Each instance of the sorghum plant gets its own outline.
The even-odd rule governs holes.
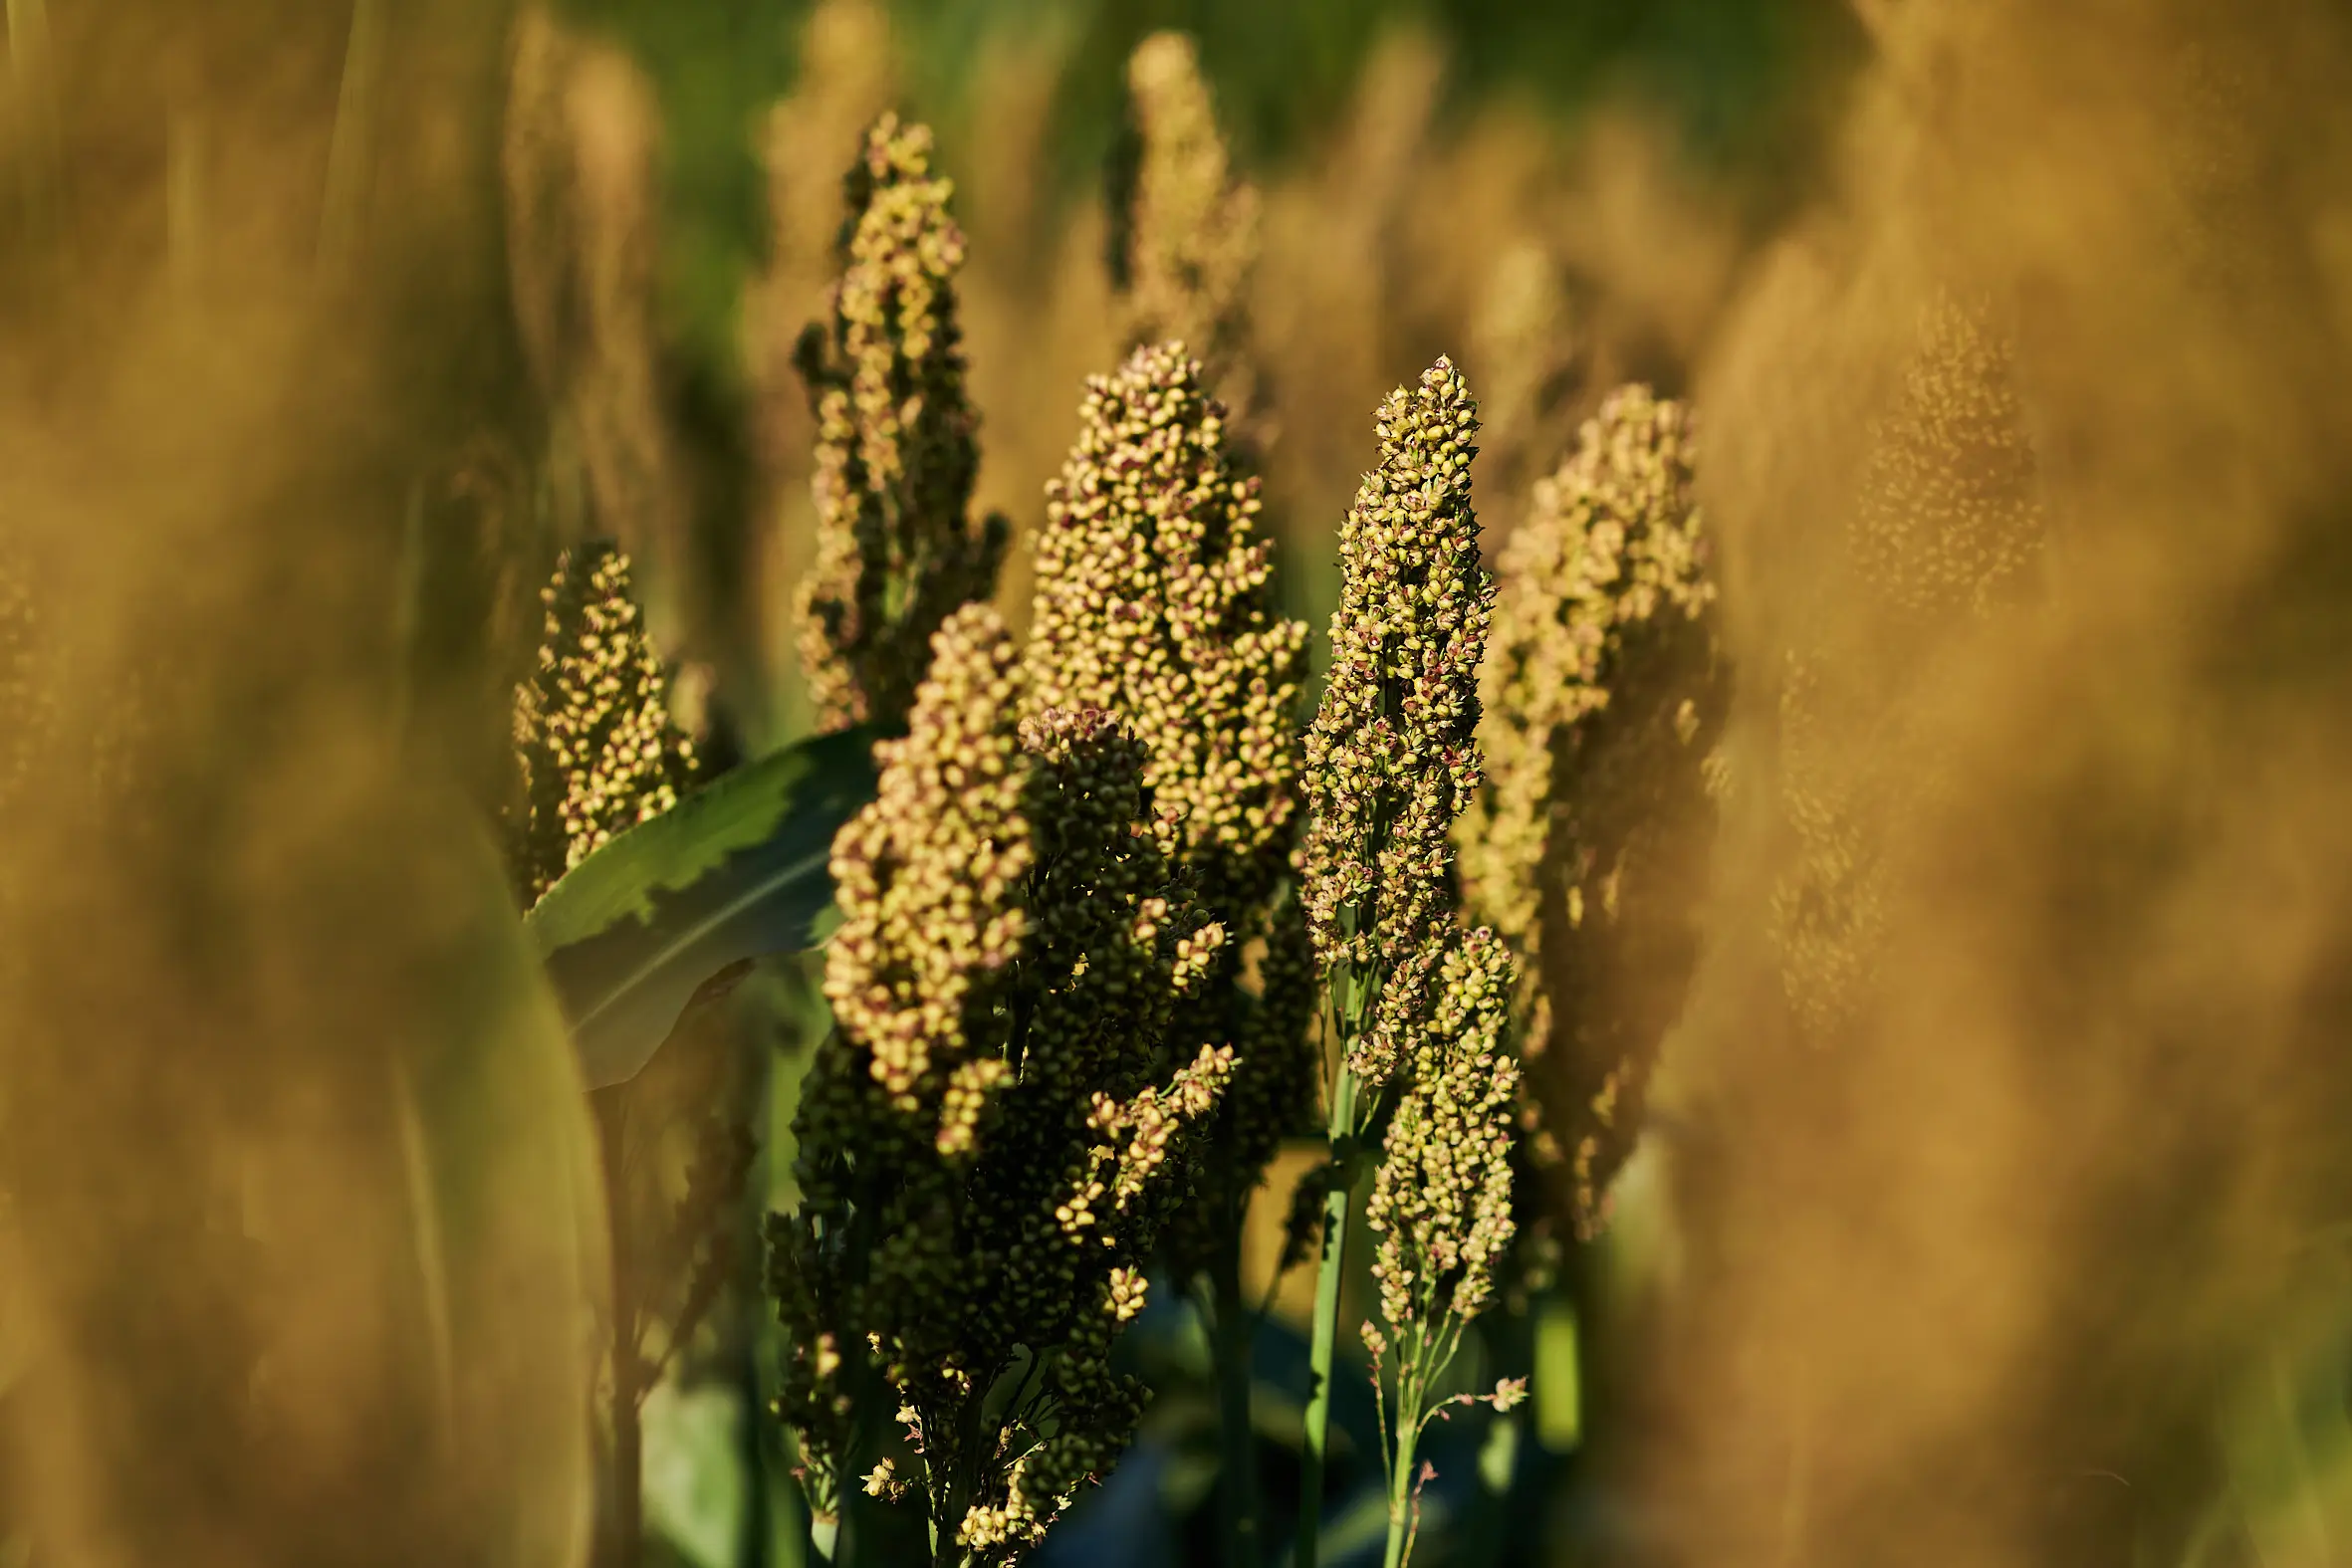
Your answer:
[[[509,821],[510,873],[528,901],[536,901],[568,871],[620,831],[671,809],[697,779],[696,749],[669,715],[669,679],[631,595],[629,558],[607,542],[567,548],[541,594],[545,612],[537,667],[515,694],[515,752],[523,798]],[[591,1094],[603,1176],[610,1264],[605,1451],[616,1563],[639,1560],[642,1404],[715,1303],[736,1254],[730,1226],[756,1150],[743,1119],[712,1108],[714,1084],[682,1097],[696,1106],[684,1196],[673,1204],[648,1182],[659,1128],[635,1085],[622,1082]],[[657,1357],[646,1348],[654,1319],[665,1319],[668,1334]],[[693,1067],[707,1077],[716,1054],[705,1037]],[[710,1017],[698,1011],[681,1033],[707,1034]]]
[[[1433,1400],[1436,1380],[1450,1364],[1471,1321],[1486,1308],[1495,1292],[1498,1268],[1513,1240],[1513,1154],[1519,1067],[1508,1050],[1515,967],[1507,946],[1484,926],[1446,948],[1440,996],[1385,1138],[1385,1154],[1367,1204],[1367,1224],[1380,1238],[1373,1267],[1386,1331],[1366,1321],[1361,1333],[1374,1358],[1374,1388],[1379,1392],[1381,1363],[1393,1357],[1394,1425],[1382,1419],[1389,1482],[1388,1568],[1397,1568],[1409,1555],[1418,1520],[1414,1460],[1417,1442],[1429,1423],[1470,1399]],[[1524,1392],[1524,1379],[1483,1398],[1507,1411]]]
[[[1194,43],[1184,33],[1162,32],[1143,39],[1129,60],[1128,81],[1138,145],[1131,198],[1121,213],[1112,274],[1121,288],[1122,334],[1129,348],[1174,340],[1186,344],[1204,364],[1202,379],[1246,425],[1261,420],[1260,391],[1247,350],[1247,296],[1259,251],[1260,197],[1254,186],[1233,174]]]
[[[1236,472],[1228,451],[1224,408],[1203,389],[1204,367],[1177,342],[1138,348],[1114,375],[1089,380],[1077,444],[1049,494],[1048,522],[1039,539],[1033,630],[1026,655],[1033,709],[1099,707],[1122,716],[1147,751],[1142,773],[1154,808],[1175,825],[1178,861],[1206,913],[1229,933],[1207,980],[1176,1008],[1166,1046],[1178,1058],[1207,1043],[1238,1047],[1233,1079],[1205,1135],[1206,1151],[1193,1199],[1172,1219],[1163,1248],[1177,1278],[1207,1280],[1218,1341],[1221,1407],[1228,1432],[1228,1494],[1246,1477],[1251,1439],[1248,1407],[1250,1326],[1239,1289],[1240,1233],[1247,1205],[1281,1142],[1310,1117],[1316,1067],[1307,1037],[1317,994],[1302,912],[1294,897],[1277,899],[1297,835],[1298,743],[1295,726],[1306,626],[1274,613],[1270,544],[1258,534],[1259,480]],[[1247,1499],[1229,1495],[1230,1548],[1255,1559]],[[1245,944],[1266,941],[1255,997],[1241,986]]]
[[[773,1282],[793,1346],[781,1410],[801,1435],[804,1482],[821,1521],[838,1511],[842,1484],[923,1501],[937,1564],[1010,1563],[1036,1544],[1058,1512],[1117,1456],[1140,1411],[1141,1389],[1108,1368],[1110,1343],[1144,1303],[1144,1268],[1167,1213],[1187,1195],[1203,1129],[1233,1071],[1233,1047],[1205,1045],[1173,1072],[1158,1065],[1172,1010],[1213,972],[1226,934],[1200,917],[1170,862],[1174,825],[1145,810],[1146,747],[1101,709],[1050,709],[1026,716],[1018,658],[992,610],[975,604],[942,626],[904,738],[882,745],[879,795],[836,838],[832,866],[843,923],[829,947],[825,987],[837,1024],[811,1066],[797,1123],[802,1209],[773,1225]],[[903,1440],[891,1454],[859,1391],[870,1368],[894,1396]]]
[[[1714,654],[1708,544],[1694,494],[1696,439],[1687,407],[1633,384],[1610,393],[1555,473],[1536,486],[1529,514],[1504,551],[1482,695],[1486,782],[1458,824],[1460,866],[1469,905],[1507,941],[1520,966],[1524,1048],[1550,1108],[1540,1145],[1565,1144],[1573,1222],[1586,1237],[1598,1231],[1609,1181],[1633,1146],[1643,1089],[1696,948],[1696,878],[1689,846],[1705,842],[1704,763],[1720,727],[1725,687]]]
[[[1341,1057],[1327,1107],[1333,1171],[1327,1192],[1311,1350],[1313,1373],[1296,1562],[1304,1568],[1314,1563],[1329,1386],[1347,1218],[1359,1165],[1358,1142],[1376,1121],[1389,1083],[1410,1074],[1436,1007],[1445,955],[1461,942],[1450,835],[1455,820],[1480,783],[1478,672],[1494,590],[1481,566],[1470,477],[1478,419],[1467,385],[1442,357],[1413,388],[1398,388],[1378,411],[1381,465],[1366,477],[1340,532],[1342,596],[1330,624],[1329,677],[1305,744],[1305,777],[1312,815],[1302,852],[1306,911],[1330,1002],[1329,1019]]]
[[[1871,983],[1884,924],[1884,864],[1921,790],[1934,787],[1941,764],[1923,751],[1910,722],[1921,681],[1934,679],[1938,641],[2027,591],[2047,526],[2011,350],[1988,308],[1941,293],[1923,313],[1894,405],[1875,427],[1846,541],[1858,588],[1829,620],[1872,651],[1859,657],[1844,646],[1814,645],[1789,650],[1780,697],[1780,795],[1800,853],[1771,899],[1771,935],[1780,952],[1785,993],[1798,1027],[1814,1041],[1834,1041],[1851,1023]]]
[[[1303,851],[1310,925],[1325,972],[1348,983],[1341,1031],[1346,1066],[1360,1084],[1377,1088],[1394,1077],[1431,1004],[1434,974],[1458,904],[1451,871],[1453,823],[1483,781],[1478,729],[1478,674],[1495,590],[1479,563],[1478,526],[1470,495],[1478,416],[1465,381],[1442,357],[1413,389],[1397,388],[1378,412],[1381,464],[1364,482],[1339,534],[1342,597],[1330,623],[1331,670],[1304,747],[1311,816]]]
[[[517,692],[514,724],[522,800],[511,816],[509,837],[512,873],[527,902],[534,902],[566,872],[618,831],[668,810],[693,780],[697,763],[692,743],[669,716],[667,677],[631,595],[629,559],[610,543],[590,543],[566,549],[541,596],[546,612],[537,668]]]
[[[902,723],[925,664],[931,635],[957,606],[990,595],[1009,530],[994,513],[975,526],[967,515],[978,462],[977,417],[968,400],[954,281],[966,257],[963,236],[947,213],[952,183],[930,173],[930,130],[885,113],[870,129],[844,185],[848,214],[841,231],[829,326],[813,324],[803,333],[794,357],[810,393],[818,434],[813,490],[818,516],[816,561],[799,590],[801,659],[823,731],[870,721],[887,729]]]

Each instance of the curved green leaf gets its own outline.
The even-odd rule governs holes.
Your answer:
[[[722,777],[663,814],[614,837],[562,878],[525,919],[565,1008],[589,1089],[630,1079],[649,1060],[695,996],[716,975],[755,957],[801,949],[831,898],[828,858],[834,832],[875,792],[871,732],[854,730],[800,743]]]

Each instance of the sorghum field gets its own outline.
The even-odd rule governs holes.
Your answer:
[[[2344,1568],[2352,1563],[2352,14],[2320,0],[7,0],[0,92],[0,1568]]]

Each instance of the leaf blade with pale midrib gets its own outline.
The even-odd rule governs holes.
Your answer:
[[[704,982],[741,960],[800,949],[831,899],[828,859],[832,835],[875,791],[870,733],[852,731],[803,742],[722,777],[663,814],[617,835],[569,872],[531,911],[525,922],[564,1004],[588,1087],[599,1088],[631,1078],[652,1056]]]

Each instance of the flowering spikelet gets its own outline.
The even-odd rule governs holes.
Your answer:
[[[1549,1109],[1542,1150],[1567,1149],[1573,1220],[1587,1235],[1598,1228],[1606,1187],[1637,1135],[1639,1102],[1662,1034],[1678,1009],[1697,892],[1686,861],[1707,839],[1703,765],[1720,724],[1724,685],[1713,656],[1708,547],[1693,492],[1696,445],[1687,409],[1634,384],[1611,392],[1557,472],[1536,486],[1529,514],[1504,551],[1482,701],[1487,783],[1456,827],[1465,892],[1475,916],[1494,926],[1520,960],[1527,1052],[1548,1057],[1535,1072]]]
[[[953,282],[964,261],[964,239],[946,211],[952,183],[930,174],[931,132],[885,113],[872,127],[844,184],[848,210],[838,249],[841,274],[831,293],[831,326],[807,328],[795,352],[819,428],[813,491],[818,517],[818,559],[799,591],[801,658],[823,729],[870,721],[889,727],[902,720],[924,668],[931,634],[958,605],[990,595],[1008,528],[995,514],[975,529],[967,515],[978,462],[976,416],[969,402]]]
[[[1375,1012],[1346,1064],[1363,1082],[1377,1086],[1393,1075],[1427,1013],[1438,953],[1455,917],[1449,836],[1454,820],[1480,785],[1478,671],[1494,590],[1478,563],[1478,531],[1469,482],[1478,419],[1467,385],[1443,357],[1411,388],[1394,391],[1378,413],[1381,467],[1366,477],[1340,533],[1341,598],[1330,624],[1332,655],[1328,680],[1305,745],[1305,776],[1312,816],[1303,847],[1307,912],[1318,955],[1326,970],[1343,962],[1379,980]]]
[[[1373,1271],[1379,1286],[1381,1310],[1407,1363],[1421,1358],[1424,1378],[1449,1358],[1463,1326],[1489,1304],[1497,1268],[1513,1237],[1511,1153],[1519,1068],[1505,1046],[1516,977],[1508,948],[1492,930],[1481,926],[1447,947],[1441,967],[1437,1001],[1409,1081],[1389,1127],[1365,1218],[1379,1239]]]
[[[1130,348],[1172,339],[1188,344],[1205,365],[1203,379],[1246,415],[1256,412],[1246,353],[1247,295],[1259,248],[1260,197],[1254,186],[1233,176],[1193,41],[1183,33],[1160,32],[1143,39],[1129,60],[1128,83],[1141,145],[1131,206],[1125,216],[1123,334]]]
[[[839,1025],[813,1062],[797,1126],[804,1207],[774,1227],[774,1283],[795,1350],[785,1378],[784,1415],[800,1430],[813,1504],[829,1511],[843,1477],[867,1472],[885,1494],[919,1487],[938,1533],[985,1562],[1008,1562],[1033,1545],[1077,1488],[1112,1463],[1140,1411],[1140,1388],[1109,1369],[1109,1344],[1143,1302],[1142,1265],[1168,1213],[1188,1195],[1197,1138],[1233,1069],[1231,1048],[1203,1049],[1170,1074],[1154,1073],[1171,1010],[1219,959],[1223,930],[1197,918],[1144,814],[1143,746],[1106,712],[1054,709],[1024,718],[1021,668],[993,610],[971,604],[943,624],[904,739],[882,744],[879,794],[836,838],[833,866],[843,922],[829,949],[825,987]],[[851,1416],[866,1353],[899,1404],[906,1451],[875,1469]],[[1003,1373],[1035,1375],[1036,1399],[983,1417],[982,1403]]]
[[[537,671],[516,693],[515,736],[525,800],[512,834],[515,875],[533,902],[570,869],[615,833],[671,808],[694,776],[693,744],[670,718],[667,678],[630,593],[628,558],[608,543],[592,543],[566,550],[541,595],[546,613]]]

